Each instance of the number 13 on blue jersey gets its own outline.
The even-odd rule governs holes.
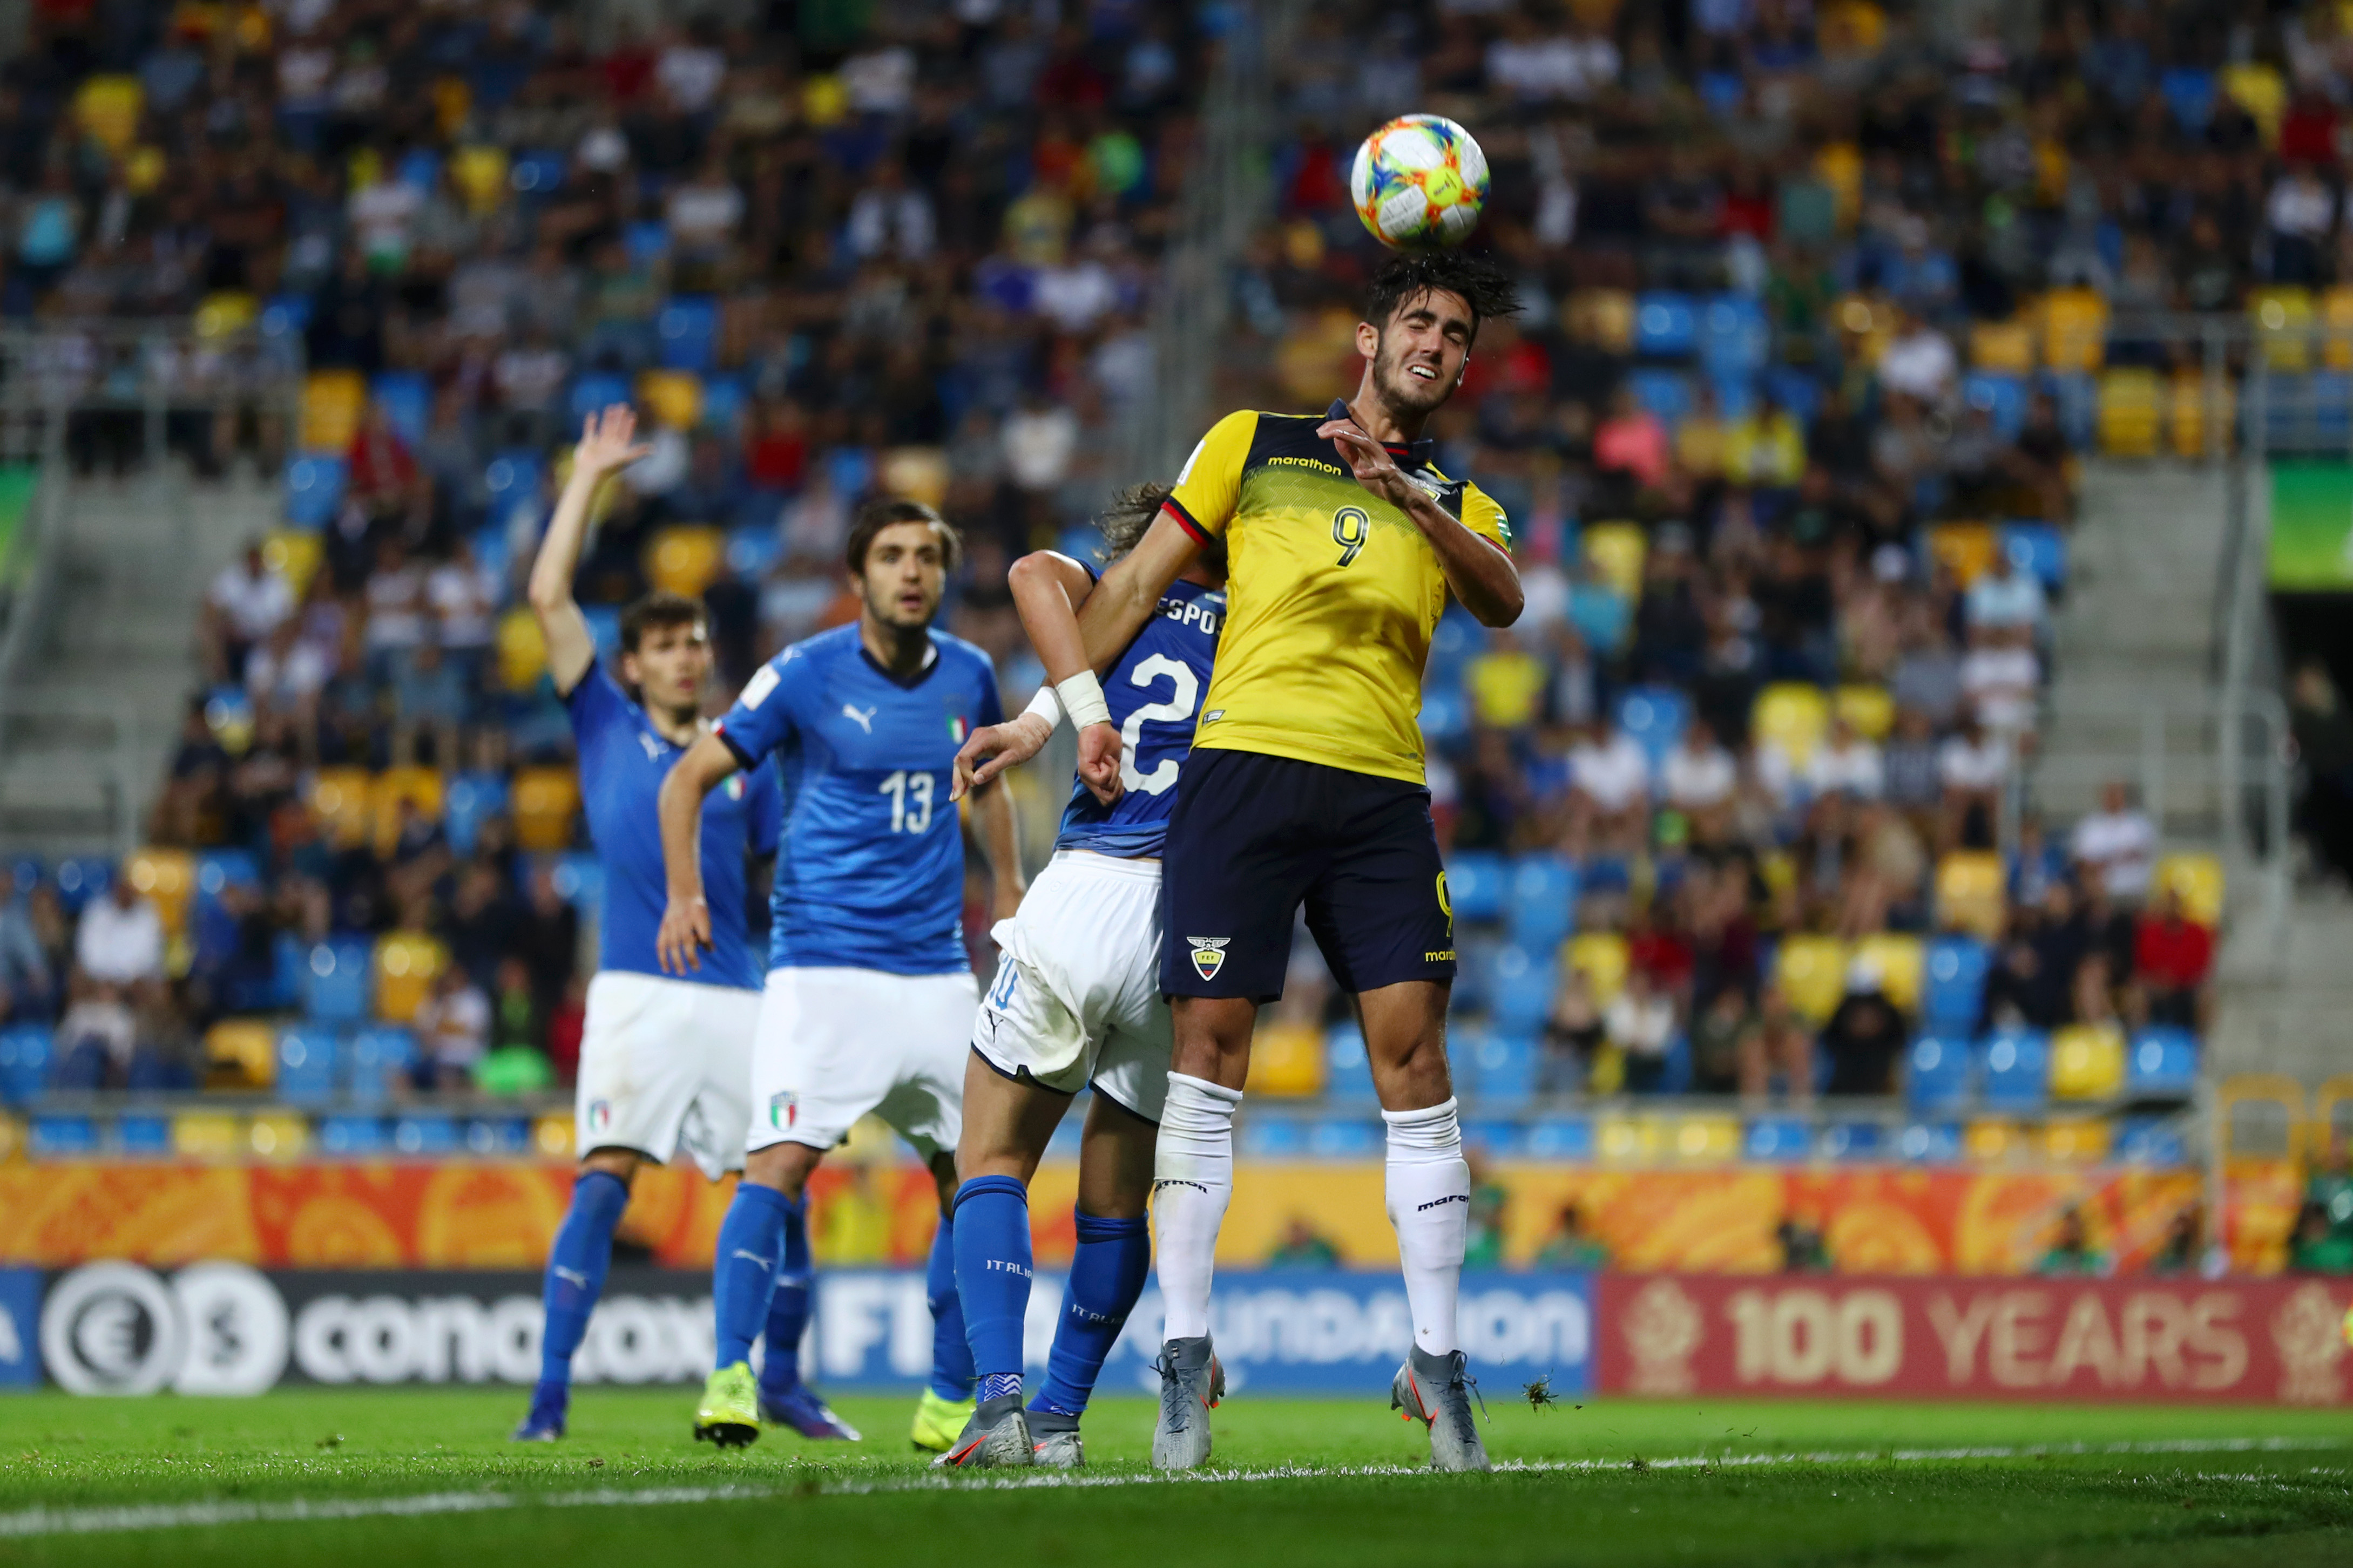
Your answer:
[[[880,784],[879,792],[891,796],[892,831],[916,835],[926,833],[932,823],[935,776],[928,772],[911,773],[902,770],[892,773]]]

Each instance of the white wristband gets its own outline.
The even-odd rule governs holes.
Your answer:
[[[1089,668],[1056,684],[1054,689],[1065,711],[1075,727],[1082,730],[1091,725],[1110,722],[1108,709],[1097,676]]]
[[[1058,727],[1063,715],[1062,707],[1052,686],[1041,683],[1022,715],[1041,717],[1049,725],[1050,731]]]

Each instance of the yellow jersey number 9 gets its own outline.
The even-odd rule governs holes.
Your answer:
[[[1344,507],[1335,513],[1333,522],[1333,539],[1343,547],[1337,564],[1344,568],[1352,565],[1369,538],[1369,517],[1366,511],[1357,506]]]

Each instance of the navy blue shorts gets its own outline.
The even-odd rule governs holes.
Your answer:
[[[1223,749],[1196,749],[1187,756],[1167,831],[1163,874],[1164,944],[1160,983],[1163,994],[1272,1000],[1282,993],[1296,912],[1304,905],[1309,928],[1341,988],[1356,994],[1409,980],[1449,981],[1456,969],[1452,920],[1425,786],[1313,763]]]

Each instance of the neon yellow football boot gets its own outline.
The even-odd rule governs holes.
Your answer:
[[[760,1428],[757,1385],[747,1362],[738,1362],[712,1373],[695,1415],[693,1433],[697,1441],[710,1441],[721,1448],[747,1447],[757,1439]]]
[[[964,1427],[975,1414],[976,1403],[971,1397],[959,1402],[947,1401],[927,1386],[923,1393],[913,1421],[910,1436],[916,1449],[943,1454],[952,1447]]]

